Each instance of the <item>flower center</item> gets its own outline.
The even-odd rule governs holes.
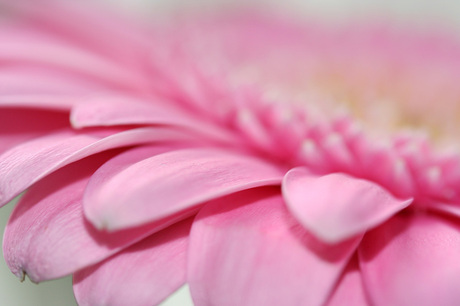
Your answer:
[[[329,72],[324,73],[315,79],[311,80],[316,95],[325,102],[326,107],[341,105],[366,127],[379,135],[392,135],[401,131],[411,131],[425,134],[438,145],[449,145],[460,129],[460,94],[459,87],[453,85],[449,75],[440,76],[436,79],[432,77],[431,71],[419,71],[427,76],[415,76],[412,72],[403,72],[397,73],[389,67],[386,72],[374,73],[365,67],[366,71],[353,71],[349,74],[336,74]]]
[[[337,106],[350,112],[368,131],[389,136],[402,130],[422,131],[438,145],[451,144],[460,130],[460,87],[457,83],[460,78],[460,47],[454,40],[413,33],[401,33],[385,29],[375,28],[368,30],[363,27],[329,31],[330,30],[305,29],[299,32],[299,28],[270,29],[269,25],[259,28],[250,22],[245,32],[241,33],[234,29],[218,33],[216,39],[219,43],[199,46],[205,54],[224,54],[225,69],[230,70],[233,80],[237,83],[255,83],[259,86],[264,86],[267,91],[274,91],[291,100],[295,99],[324,109],[326,114],[337,112]],[[206,52],[216,47],[218,52]]]
[[[369,133],[379,136],[389,136],[402,131],[406,131],[424,134],[438,146],[452,145],[453,141],[460,130],[460,88],[456,82],[460,75],[450,67],[439,61],[425,63],[421,58],[419,63],[400,63],[380,53],[380,58],[366,59],[355,56],[336,62],[325,59],[319,60],[316,64],[298,62],[294,64],[264,59],[265,62],[258,65],[243,65],[234,75],[236,82],[256,82],[263,85],[267,90],[283,97],[289,97],[321,110],[326,114],[336,114],[338,109],[349,113],[361,123]]]

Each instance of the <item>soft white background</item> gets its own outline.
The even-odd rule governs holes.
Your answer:
[[[402,26],[410,24],[423,28],[428,28],[436,25],[452,29],[460,30],[460,1],[456,0],[351,0],[288,0],[280,1],[270,0],[266,1],[258,0],[249,1],[262,6],[279,6],[281,1],[284,9],[294,14],[299,18],[319,18],[334,22],[346,22],[346,20],[367,19],[389,19],[396,24]],[[71,278],[66,278],[62,280],[47,282],[36,285],[27,280],[23,283],[10,273],[3,259],[0,259],[0,305],[15,306],[25,305],[50,306],[76,305],[71,288]],[[220,1],[204,0],[187,1],[183,0],[98,0],[104,1],[128,11],[145,16],[149,16],[180,8],[204,9],[218,5],[235,5],[235,1],[225,0]],[[178,305],[183,306],[192,305],[188,295],[187,288],[183,288],[180,292],[164,303],[164,305]],[[4,226],[13,206],[11,204],[0,210],[0,231],[2,234]]]

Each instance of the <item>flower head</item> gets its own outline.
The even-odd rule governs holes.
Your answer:
[[[350,26],[339,30],[298,23],[270,15],[248,13],[190,16],[169,24],[159,23],[147,28],[116,17],[103,16],[74,4],[47,1],[54,9],[7,2],[12,18],[3,19],[0,29],[0,139],[0,200],[3,205],[26,190],[9,219],[4,238],[4,256],[13,273],[37,282],[74,274],[74,292],[80,305],[109,304],[157,304],[187,282],[196,305],[332,305],[339,304],[413,305],[457,304],[460,300],[456,286],[460,269],[456,258],[460,251],[460,154],[440,150],[452,143],[458,129],[460,46],[446,38],[395,32],[384,27]]]

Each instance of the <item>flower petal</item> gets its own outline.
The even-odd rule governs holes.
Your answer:
[[[158,98],[146,100],[129,96],[121,96],[119,93],[115,95],[103,95],[91,97],[88,103],[77,105],[72,109],[71,116],[72,126],[76,128],[113,125],[134,124],[179,124],[183,121],[190,120],[190,116],[180,109],[174,108]]]
[[[48,95],[44,94],[40,95],[35,94],[31,95],[24,94],[18,95],[2,95],[0,92],[0,106],[3,112],[4,107],[22,107],[40,110],[40,109],[63,110],[68,110],[73,104],[82,103],[82,98],[73,97],[64,95]],[[67,121],[67,127],[68,125],[68,119]]]
[[[429,203],[428,207],[435,212],[439,212],[452,216],[456,217],[460,217],[460,208],[459,204],[455,203],[447,203],[435,201],[433,202]]]
[[[20,101],[19,97],[29,97],[31,101],[36,96],[35,100],[47,97],[51,99],[62,98],[60,105],[56,102],[52,104],[54,109],[69,109],[70,104],[67,100],[71,97],[77,97],[81,99],[91,93],[98,92],[106,92],[110,88],[106,85],[94,82],[94,80],[78,76],[67,71],[61,71],[53,70],[49,68],[33,67],[2,67],[0,74],[0,105],[21,106],[32,106],[42,108],[46,106],[46,103],[22,103],[20,104],[16,101]]]
[[[354,256],[348,265],[339,281],[337,286],[329,301],[327,302],[327,306],[331,306],[338,305],[336,306],[350,305],[357,306],[361,305],[365,306],[369,305],[366,295],[365,289],[363,285],[361,274],[359,267],[357,256]]]
[[[110,161],[96,172],[93,179],[89,183],[87,192],[84,199],[85,213],[87,217],[96,227],[111,230],[138,225],[163,218],[212,199],[245,189],[266,185],[276,185],[280,183],[283,173],[281,169],[257,158],[215,149],[195,148],[161,154],[144,160],[130,166],[112,177],[106,177],[106,172],[111,166]]]
[[[216,201],[202,208],[193,224],[190,238],[188,270],[188,280],[194,302],[198,305],[320,305],[327,300],[349,259],[361,239],[356,238],[337,245],[325,245],[306,232],[288,213],[277,188],[258,188],[253,190],[242,192]]]
[[[19,145],[0,156],[0,172],[1,176],[0,185],[0,204],[4,205],[13,198],[37,181],[54,171],[70,163],[86,157],[109,149],[154,141],[172,141],[176,139],[186,140],[191,137],[172,129],[162,128],[139,128],[114,134],[104,138],[97,133],[78,134],[70,131],[59,133],[44,137]],[[111,134],[108,130],[106,134]]]
[[[87,103],[81,103],[72,108],[71,119],[72,126],[76,128],[136,124],[172,125],[185,128],[200,133],[208,138],[216,140],[221,143],[226,141],[234,144],[238,139],[231,133],[213,124],[208,123],[203,120],[197,120],[185,112],[164,101],[162,101],[157,97],[152,97],[148,100],[139,98],[118,95],[97,96],[87,100]]]
[[[30,109],[13,108],[0,108],[0,135],[1,139],[0,146],[0,154],[13,147],[21,143],[40,136],[68,127],[68,114],[64,112]]]
[[[374,305],[460,305],[460,293],[458,286],[460,279],[460,263],[458,259],[460,252],[460,229],[458,222],[432,215],[416,214],[418,215],[399,214],[383,225],[367,233],[359,249],[360,263],[365,286]]]
[[[73,276],[74,292],[79,305],[156,305],[166,298],[186,282],[186,252],[188,244],[188,236],[192,218],[173,225],[151,236],[124,250],[103,262],[78,272]]]
[[[6,40],[0,46],[0,61],[10,63],[27,63],[28,65],[37,66],[43,65],[55,69],[62,69],[65,71],[70,71],[78,75],[82,75],[88,78],[93,78],[100,82],[113,85],[116,88],[127,88],[140,90],[150,87],[147,83],[148,79],[133,72],[132,70],[124,69],[115,63],[109,61],[104,57],[61,41],[32,37],[26,39]],[[29,52],[32,48],[35,52]]]
[[[33,186],[20,200],[11,216],[5,232],[4,241],[4,256],[12,272],[21,278],[27,273],[32,280],[37,282],[63,276],[100,261],[117,252],[121,249],[169,225],[190,215],[183,216],[179,215],[140,227],[113,233],[98,231],[83,217],[82,202],[83,192],[91,174],[102,162],[112,155],[108,153],[101,153],[102,155],[94,156],[66,167],[45,178]]]
[[[345,174],[335,173],[319,177],[311,174],[304,168],[295,168],[287,173],[283,182],[283,194],[289,209],[298,220],[302,224],[319,238],[327,242],[335,243],[361,233],[381,223],[399,211],[410,205],[413,199],[402,200],[396,198],[377,184],[366,180],[354,178]]]
[[[90,10],[83,4],[79,2],[75,2],[63,3],[59,1],[51,0],[42,1],[41,5],[36,5],[36,1],[24,0],[22,1],[2,1],[2,6],[5,6],[11,14],[18,15],[25,18],[26,24],[20,24],[28,31],[36,31],[37,29],[42,33],[48,33],[54,36],[74,44],[76,43],[104,56],[115,60],[119,63],[127,62],[130,63],[139,61],[152,43],[152,32],[142,31],[140,27],[125,19],[110,12],[106,9],[102,11],[95,2]],[[76,22],[82,20],[86,22]],[[106,35],[110,33],[113,35]]]

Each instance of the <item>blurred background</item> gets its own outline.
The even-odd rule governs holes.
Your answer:
[[[440,0],[436,1],[428,0],[286,0],[282,1],[272,0],[196,0],[192,1],[180,0],[98,0],[134,13],[146,16],[167,11],[184,10],[201,10],[216,7],[230,7],[247,4],[263,7],[270,7],[285,11],[301,18],[311,18],[325,20],[329,22],[345,22],[349,20],[372,20],[379,19],[401,25],[409,23],[423,28],[437,26],[460,29],[460,1],[452,0]]]
[[[251,0],[243,2],[257,6],[274,7],[278,10],[283,10],[297,18],[308,18],[333,23],[341,23],[371,20],[389,23],[398,27],[416,27],[423,30],[440,29],[460,33],[460,1],[456,0],[308,0],[284,0],[283,2],[274,0]],[[0,264],[0,304],[10,306],[28,305],[43,306],[55,306],[76,305],[73,295],[70,277],[60,280],[42,283],[38,285],[32,283],[28,280],[22,283],[9,271],[1,255]],[[131,14],[147,19],[159,14],[163,16],[170,12],[186,10],[200,10],[211,9],[216,6],[233,7],[242,2],[232,0],[196,0],[192,1],[180,0],[97,0],[119,8]],[[182,306],[193,305],[189,297],[187,288],[185,287],[162,305],[178,305]],[[0,231],[3,235],[3,229],[14,204],[13,202],[4,208],[0,209]]]

